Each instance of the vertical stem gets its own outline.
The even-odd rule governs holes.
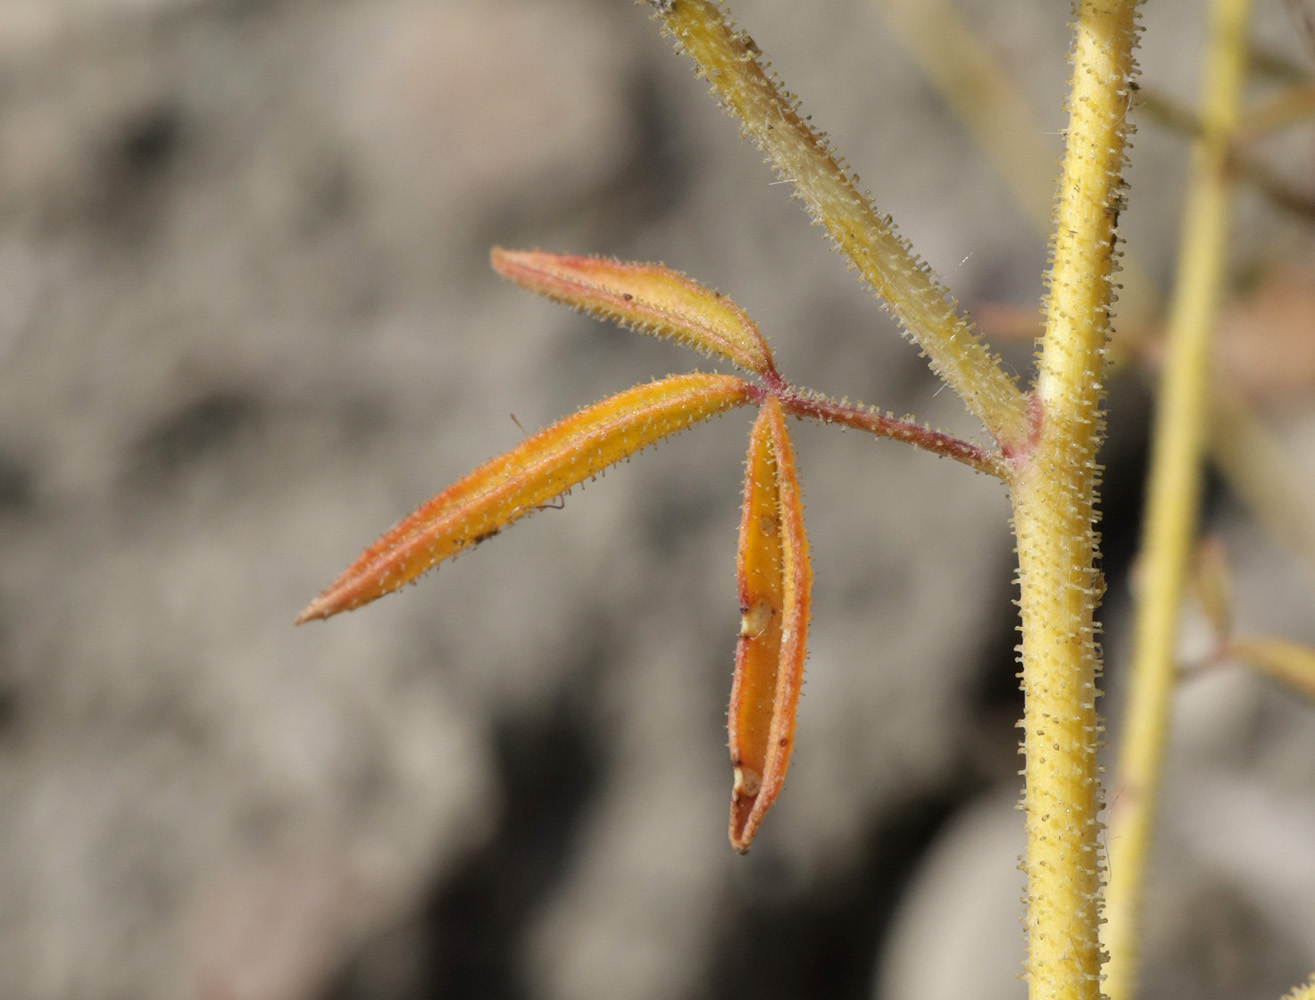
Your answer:
[[[1095,707],[1098,666],[1094,613],[1102,590],[1097,570],[1094,495],[1098,477],[1096,455],[1103,435],[1102,374],[1114,269],[1114,228],[1122,196],[1126,112],[1136,36],[1134,0],[1083,0],[1077,8],[1066,153],[1057,203],[1046,334],[1041,346],[1036,396],[1041,421],[1037,440],[1014,479],[1013,504],[1018,545],[1023,667],[1027,900],[1027,974],[1030,996],[1047,1000],[1096,1000],[1100,992],[1098,814],[1100,796],[1096,755],[1101,728]]]
[[[1121,743],[1109,842],[1110,883],[1105,943],[1110,955],[1107,990],[1111,1000],[1125,1000],[1134,994],[1137,968],[1138,916],[1168,725],[1175,666],[1174,651],[1178,614],[1197,512],[1203,450],[1208,427],[1209,352],[1226,258],[1230,207],[1229,142],[1236,125],[1244,77],[1250,0],[1214,0],[1209,48],[1204,68],[1204,107],[1186,205],[1179,270],[1168,322],[1167,348],[1152,448],[1152,467],[1141,552],[1144,594],[1137,611],[1125,733]]]

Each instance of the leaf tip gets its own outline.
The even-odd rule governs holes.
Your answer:
[[[764,812],[754,810],[762,785],[762,773],[742,763],[733,769],[733,782],[729,837],[732,848],[741,855],[747,854]]]
[[[493,269],[501,276],[510,280],[516,281],[516,275],[530,267],[536,257],[545,257],[541,252],[521,250],[510,250],[501,246],[495,245],[490,250],[490,263]]]
[[[356,589],[343,585],[349,574],[357,567],[353,566],[336,581],[310,601],[298,614],[294,620],[294,626],[299,626],[313,620],[323,620],[352,609],[371,599],[370,597],[362,598],[358,592],[360,586],[354,578],[351,582],[356,585]]]

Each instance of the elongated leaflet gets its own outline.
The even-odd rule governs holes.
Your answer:
[[[446,558],[476,544],[546,502],[640,449],[717,413],[748,402],[754,387],[735,376],[691,373],[636,386],[583,409],[541,431],[449,486],[380,538],[298,616],[297,623],[356,608],[411,581]]]
[[[510,251],[496,246],[491,253],[491,264],[499,274],[534,292],[643,332],[677,341],[707,354],[720,356],[747,370],[763,376],[776,376],[771,352],[752,320],[730,300],[660,264],[627,263],[601,258],[532,251]]]
[[[810,604],[811,576],[802,517],[802,504],[783,412],[777,398],[768,396],[753,427],[746,466],[746,482],[739,541],[737,573],[742,617],[728,719],[730,753],[734,771],[729,830],[732,847],[746,853],[761,821],[781,790],[791,754],[798,699],[801,687]]]

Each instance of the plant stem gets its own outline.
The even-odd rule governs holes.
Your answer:
[[[819,133],[799,113],[795,100],[782,90],[759,62],[760,50],[747,35],[735,31],[716,4],[703,0],[653,0],[664,27],[699,67],[730,112],[740,120],[743,132],[767,154],[782,178],[793,184],[794,192],[916,344],[924,350],[934,371],[950,385],[1008,454],[1026,446],[1031,430],[1027,400],[960,312],[957,302],[897,231],[890,217],[877,212]]]
[[[1000,453],[925,426],[907,418],[897,418],[863,406],[834,400],[782,384],[766,394],[777,396],[787,414],[852,428],[905,443],[959,462],[976,470],[1007,481],[1012,477],[1012,469]]]
[[[1096,1000],[1100,992],[1098,814],[1100,796],[1096,755],[1101,729],[1095,707],[1099,658],[1095,640],[1095,610],[1103,587],[1094,564],[1097,546],[1094,503],[1098,448],[1103,436],[1102,375],[1114,265],[1114,226],[1121,198],[1128,97],[1136,35],[1134,0],[1084,0],[1077,10],[1066,151],[1057,207],[1046,333],[1040,349],[1037,391],[1042,416],[1039,437],[1014,481],[1013,504],[1018,547],[1023,666],[1027,901],[1027,974],[1030,996],[1050,1000]]]
[[[1235,129],[1245,71],[1250,0],[1214,0],[1210,41],[1204,69],[1204,106],[1187,199],[1179,271],[1172,302],[1152,452],[1151,476],[1141,551],[1144,592],[1137,611],[1125,733],[1121,741],[1109,850],[1110,884],[1104,940],[1110,956],[1106,989],[1111,1000],[1127,1000],[1135,991],[1140,904],[1166,740],[1175,666],[1174,650],[1179,611],[1197,513],[1208,412],[1210,343],[1226,261],[1230,200],[1230,142]]]

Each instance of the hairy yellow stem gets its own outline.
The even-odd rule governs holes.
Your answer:
[[[1167,344],[1152,450],[1152,467],[1140,562],[1146,586],[1137,610],[1126,725],[1120,746],[1109,842],[1110,882],[1104,940],[1110,956],[1106,988],[1111,1000],[1126,1000],[1134,994],[1137,968],[1138,917],[1167,732],[1175,668],[1174,649],[1178,618],[1197,513],[1204,443],[1207,432],[1210,346],[1226,259],[1230,203],[1229,148],[1236,125],[1245,71],[1250,0],[1214,0],[1204,78],[1203,129],[1196,146],[1186,206],[1179,270],[1169,317]]]
[[[888,216],[877,212],[824,140],[798,111],[795,100],[781,89],[759,61],[760,52],[749,36],[735,31],[719,7],[708,0],[652,0],[665,28],[705,75],[727,109],[740,120],[744,134],[759,145],[810,212],[928,358],[932,367],[957,393],[1008,453],[1025,447],[1030,429],[1025,399],[998,359],[972,330],[953,297],[911,249]]]
[[[1098,476],[1096,457],[1102,434],[1102,375],[1114,265],[1114,227],[1121,199],[1129,81],[1134,71],[1135,1],[1083,0],[1076,18],[1066,153],[1057,206],[1046,332],[1040,351],[1037,396],[1042,421],[1036,444],[1016,476],[1012,498],[1018,544],[1023,666],[1027,899],[1027,974],[1030,996],[1047,1000],[1096,1000],[1100,992],[1098,815],[1100,796],[1096,755],[1101,730],[1095,706],[1098,667],[1095,614],[1102,587],[1094,562],[1097,549],[1094,497]]]

